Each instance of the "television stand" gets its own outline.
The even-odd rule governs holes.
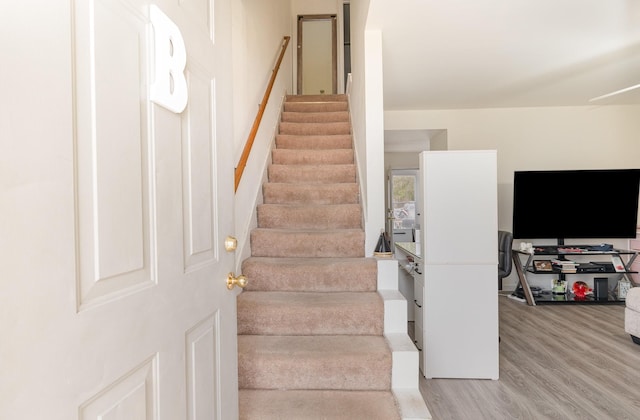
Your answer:
[[[516,298],[524,299],[528,305],[555,304],[624,304],[624,298],[619,298],[614,292],[609,291],[608,296],[595,299],[592,294],[579,298],[572,293],[568,276],[599,276],[617,277],[616,282],[623,278],[633,283],[630,274],[637,273],[630,268],[640,251],[632,250],[610,249],[587,245],[538,245],[533,247],[533,253],[512,249],[512,258],[518,279],[517,288],[513,293]],[[552,275],[562,281],[567,281],[567,292],[562,294],[554,294],[549,290],[544,290],[535,297],[526,276],[542,274]],[[566,268],[559,262],[571,261],[575,259],[577,266]],[[574,277],[574,282],[583,278]],[[602,259],[607,256],[607,260]]]

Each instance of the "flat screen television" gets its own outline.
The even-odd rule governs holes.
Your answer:
[[[537,171],[518,171],[514,173],[513,232],[514,238],[527,239],[556,239],[559,244],[564,244],[564,238],[628,238],[635,237],[638,220],[638,206],[640,191],[640,169],[614,169],[610,170],[559,170]]]

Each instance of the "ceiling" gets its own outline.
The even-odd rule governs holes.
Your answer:
[[[382,33],[384,92],[384,110],[438,109],[625,104],[640,104],[640,88],[594,101],[589,99],[640,84],[640,0],[370,0],[368,29],[379,29]]]

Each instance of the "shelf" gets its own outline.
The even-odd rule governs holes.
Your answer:
[[[548,271],[536,270],[532,268],[527,268],[526,272],[541,275],[547,274],[554,275],[562,274],[565,275],[571,275],[575,274],[582,275],[594,275],[617,274],[632,274],[639,273],[636,271],[617,271],[613,270],[605,271],[575,271],[569,272],[565,271],[557,270]]]
[[[548,246],[542,245],[534,247],[534,255],[539,256],[566,256],[573,255],[571,256],[584,255],[631,255],[637,253],[637,251],[620,249],[614,249],[607,251],[589,249],[593,247],[586,245],[560,246]],[[530,253],[518,250],[513,251],[526,255]],[[572,251],[561,251],[564,250],[570,250]]]
[[[513,250],[512,257],[518,277],[518,288],[513,295],[519,298],[524,298],[529,305],[546,304],[624,304],[625,300],[610,294],[609,299],[596,299],[590,295],[585,298],[577,299],[572,294],[560,295],[553,295],[550,291],[534,296],[527,280],[527,275],[539,275],[544,274],[558,276],[560,280],[565,280],[566,275],[591,276],[620,276],[619,279],[625,279],[631,281],[630,274],[634,274],[638,271],[631,268],[639,253],[637,250],[628,250],[612,248],[605,250],[597,249],[601,246],[578,245],[564,246],[550,246],[540,245],[534,247],[533,252],[527,252],[519,250]],[[537,263],[544,262],[551,262],[551,259],[542,259],[538,257],[555,257],[561,260],[568,256],[578,257],[583,256],[599,256],[610,257],[611,263],[604,261],[574,261],[582,270],[563,271],[555,267],[551,270],[536,270]],[[599,263],[606,267],[603,271],[593,270]],[[522,257],[526,257],[526,262],[522,262]]]
[[[534,297],[535,303],[538,305],[560,304],[587,305],[591,304],[594,305],[625,305],[625,299],[618,299],[614,294],[610,293],[607,300],[594,299],[592,295],[587,296],[582,299],[576,299],[575,295],[570,293],[564,294],[553,294],[549,291],[544,291],[539,295]],[[523,299],[524,295],[521,290],[518,290],[513,293],[517,297]]]

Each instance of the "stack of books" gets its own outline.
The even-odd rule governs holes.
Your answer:
[[[574,261],[568,260],[553,259],[552,262],[553,267],[563,273],[576,273],[577,271],[578,263]]]

